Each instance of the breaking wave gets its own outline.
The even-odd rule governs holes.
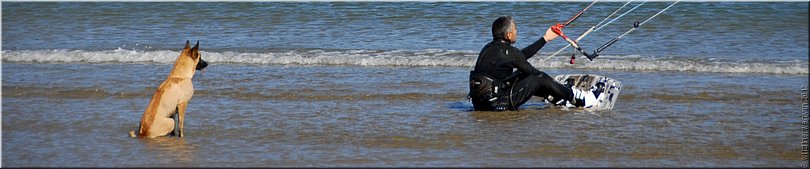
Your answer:
[[[478,53],[474,51],[433,49],[419,50],[332,50],[310,49],[292,49],[290,50],[277,50],[267,52],[202,51],[203,57],[208,63],[263,64],[331,65],[378,66],[426,66],[473,67]],[[611,55],[601,56],[593,61],[589,61],[583,57],[576,60],[576,64],[569,64],[567,56],[559,56],[546,62],[541,61],[548,55],[541,52],[529,61],[536,67],[542,69],[546,68],[627,70],[636,71],[671,71],[694,72],[743,73],[796,74],[808,74],[808,61],[799,60],[787,61],[760,61],[752,60],[742,61],[726,59],[685,57],[659,57],[632,55]],[[77,63],[173,63],[180,52],[167,50],[151,51],[146,51],[119,49],[113,50],[93,51],[57,49],[53,50],[32,50],[2,51],[2,62],[26,62],[45,63],[54,62]]]

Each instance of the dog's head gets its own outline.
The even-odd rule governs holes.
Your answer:
[[[202,70],[207,67],[208,64],[201,57],[199,50],[199,40],[192,48],[189,43],[191,42],[187,41],[180,55],[177,60],[170,76],[178,76],[182,77],[191,78],[196,71],[197,70]]]
[[[190,45],[190,41],[187,41],[184,48],[183,53],[182,55],[188,57],[192,59],[195,64],[196,62],[195,70],[202,70],[207,67],[208,64],[201,58],[201,54],[199,52],[199,41],[196,42],[195,46],[189,49]]]

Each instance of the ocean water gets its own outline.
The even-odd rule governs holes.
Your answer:
[[[549,74],[591,73],[621,80],[625,86],[613,110],[596,112],[550,107],[536,97],[518,112],[476,112],[466,99],[467,77],[481,47],[490,40],[489,25],[500,15],[515,16],[520,37],[516,46],[521,48],[541,36],[547,27],[566,20],[590,2],[129,2],[2,2],[2,165],[14,167],[33,166],[103,167],[214,166],[417,166],[522,167],[584,166],[801,167],[802,111],[802,86],[808,85],[808,2],[680,2],[604,51],[603,56],[591,61],[579,58],[575,64],[568,64],[571,49],[545,62],[543,58],[566,45],[560,38],[549,43],[529,62]],[[129,139],[127,132],[135,129],[152,93],[166,77],[185,40],[200,41],[202,56],[210,66],[194,76],[195,93],[186,114],[185,138]],[[590,51],[667,6],[672,2],[649,2],[579,42]],[[623,2],[598,2],[564,31],[573,38],[617,9]],[[641,2],[633,2],[621,12]]]
[[[171,63],[185,40],[200,41],[208,57],[213,63],[233,63],[377,66],[444,66],[471,67],[481,47],[491,40],[490,25],[497,16],[510,15],[515,17],[519,30],[518,48],[537,40],[551,24],[564,21],[589,4],[588,2],[520,2],[498,3],[472,2],[333,2],[215,3],[209,2],[187,3],[154,2],[54,3],[30,3],[11,2],[3,4],[3,62],[148,62]],[[592,62],[580,59],[579,64],[571,65],[566,62],[573,50],[567,50],[557,57],[546,62],[541,59],[530,60],[538,68],[609,69],[647,71],[671,71],[749,73],[808,74],[808,3],[742,3],[738,2],[716,3],[681,2],[602,52],[605,57]],[[667,6],[670,2],[648,2],[602,29],[589,35],[580,42],[589,51],[632,28],[633,22],[642,21]],[[571,36],[577,36],[606,17],[624,3],[620,2],[603,2],[591,8],[582,17],[564,30]],[[537,56],[544,58],[565,45],[565,41],[557,40],[547,45]],[[622,9],[621,13],[640,3],[635,2]]]

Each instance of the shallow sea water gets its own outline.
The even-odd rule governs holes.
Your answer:
[[[801,115],[801,85],[807,85],[806,76],[662,72],[591,71],[559,69],[544,70],[549,74],[592,73],[614,78],[625,84],[613,110],[597,112],[550,107],[538,99],[531,100],[523,110],[507,112],[478,112],[465,100],[467,68],[439,67],[381,67],[215,64],[194,77],[195,93],[186,115],[185,138],[165,137],[154,139],[129,138],[127,132],[135,129],[152,94],[168,73],[171,65],[161,64],[48,64],[4,63],[2,67],[2,153],[4,166],[128,167],[187,166],[192,167],[305,166],[465,166],[473,167],[632,166],[665,167],[682,166],[705,167],[800,167]]]

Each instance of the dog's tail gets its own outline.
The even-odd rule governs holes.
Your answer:
[[[141,125],[139,123],[139,128],[135,130],[131,130],[129,133],[129,136],[133,138],[136,138],[137,137],[136,132],[136,131],[140,130]]]

